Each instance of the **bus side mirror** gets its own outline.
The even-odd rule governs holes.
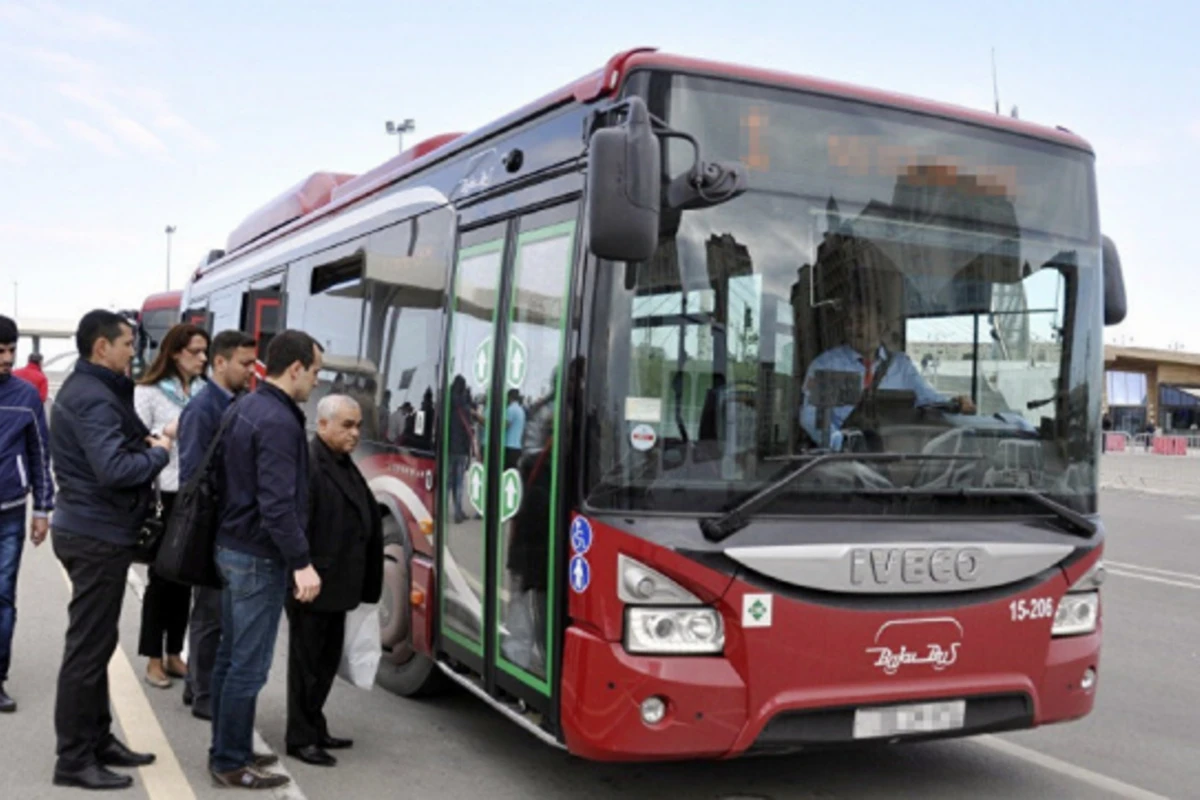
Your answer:
[[[1120,258],[1115,243],[1107,236],[1103,236],[1102,259],[1103,264],[1104,296],[1104,322],[1106,326],[1117,325],[1123,321],[1127,312],[1126,295]]]
[[[658,138],[652,130],[648,111],[642,99],[634,97],[625,102],[626,118],[616,126],[598,129],[590,136],[587,175],[588,225],[590,251],[599,258],[614,261],[644,261],[652,257],[658,245],[661,193],[661,151]]]

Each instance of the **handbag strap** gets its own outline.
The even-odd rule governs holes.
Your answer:
[[[230,425],[235,415],[232,410],[237,403],[236,399],[232,405],[227,409],[217,430],[194,474],[190,478],[185,488],[192,489],[207,475],[210,465],[219,447],[224,434]]]

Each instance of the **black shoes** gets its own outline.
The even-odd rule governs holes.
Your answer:
[[[354,743],[352,739],[344,739],[331,736],[327,734],[318,741],[319,746],[327,750],[348,749],[352,747]]]
[[[105,767],[125,767],[130,768],[147,766],[155,762],[156,758],[155,754],[144,754],[134,752],[113,736],[107,744],[101,747],[96,754],[98,762]]]
[[[53,784],[57,786],[80,788],[90,790],[110,790],[125,789],[133,786],[133,779],[129,776],[117,774],[98,764],[93,764],[83,769],[74,771],[68,771],[56,769],[54,773]]]
[[[301,747],[287,747],[287,754],[311,765],[318,766],[331,767],[336,766],[338,760],[321,747],[316,745],[308,745]]]
[[[198,719],[208,721],[212,721],[212,715],[211,708],[206,705],[197,704],[192,707],[192,716]]]
[[[185,685],[182,696],[182,701],[184,706],[192,706],[194,701],[194,694],[190,683],[185,683]]]
[[[3,684],[0,684],[0,713],[14,713],[17,709],[17,702],[7,694],[4,689]]]

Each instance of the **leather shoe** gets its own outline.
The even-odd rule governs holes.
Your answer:
[[[320,747],[327,750],[348,749],[352,747],[354,743],[352,739],[347,739],[339,738],[326,734],[320,738],[319,743]]]
[[[133,777],[118,774],[98,764],[93,764],[81,770],[69,771],[55,769],[53,780],[54,785],[60,786],[81,788],[91,790],[109,790],[130,788],[133,784]]]
[[[192,709],[192,716],[198,719],[208,721],[212,721],[212,712],[209,706],[195,705]]]
[[[182,698],[183,705],[188,706],[192,706],[194,701],[194,694],[190,683],[186,683],[184,688]]]
[[[7,694],[4,689],[2,684],[0,684],[0,713],[14,713],[17,709],[17,702]]]
[[[97,750],[96,755],[100,764],[104,766],[125,767],[129,768],[146,766],[155,762],[157,756],[148,753],[144,754],[133,751],[113,736],[106,744]]]
[[[274,753],[253,753],[253,757],[252,766],[258,770],[264,770],[278,763],[280,758]]]
[[[289,784],[292,780],[284,775],[263,772],[252,767],[243,767],[243,768],[223,773],[210,770],[214,785],[221,787],[238,788],[253,790],[262,790],[278,788]]]
[[[302,747],[288,747],[287,752],[289,756],[296,758],[306,763],[316,766],[334,767],[338,761],[330,754],[319,746],[315,745],[307,745]]]

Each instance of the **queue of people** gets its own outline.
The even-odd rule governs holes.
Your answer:
[[[18,334],[15,323],[0,316],[0,712],[16,712],[16,701],[5,693],[16,605],[16,584],[31,497],[29,539],[35,547],[49,538],[71,581],[71,597],[54,713],[57,742],[53,784],[88,789],[120,789],[133,785],[132,777],[114,770],[153,765],[155,754],[133,752],[113,733],[106,665],[116,650],[126,581],[143,524],[156,514],[168,520],[180,490],[202,470],[215,470],[219,501],[213,558],[221,588],[175,584],[149,566],[138,652],[147,659],[144,680],[162,690],[184,680],[183,700],[194,716],[210,722],[209,770],[215,784],[238,789],[274,789],[290,779],[269,769],[279,757],[252,750],[256,703],[270,671],[279,624],[286,609],[289,627],[287,753],[309,764],[334,766],[333,750],[351,747],[353,740],[332,735],[323,712],[342,654],[346,613],[362,602],[378,602],[382,589],[382,526],[377,504],[350,456],[362,435],[363,411],[352,397],[331,393],[318,404],[317,430],[310,442],[303,410],[322,367],[322,347],[307,333],[290,329],[274,336],[265,352],[265,376],[251,392],[258,342],[237,330],[210,335],[194,325],[179,324],[166,335],[155,361],[136,385],[128,376],[134,353],[134,329],[121,315],[97,310],[83,316],[75,336],[80,359],[56,396],[49,425],[36,387],[12,375]],[[182,658],[184,635],[189,635],[189,666]]]

